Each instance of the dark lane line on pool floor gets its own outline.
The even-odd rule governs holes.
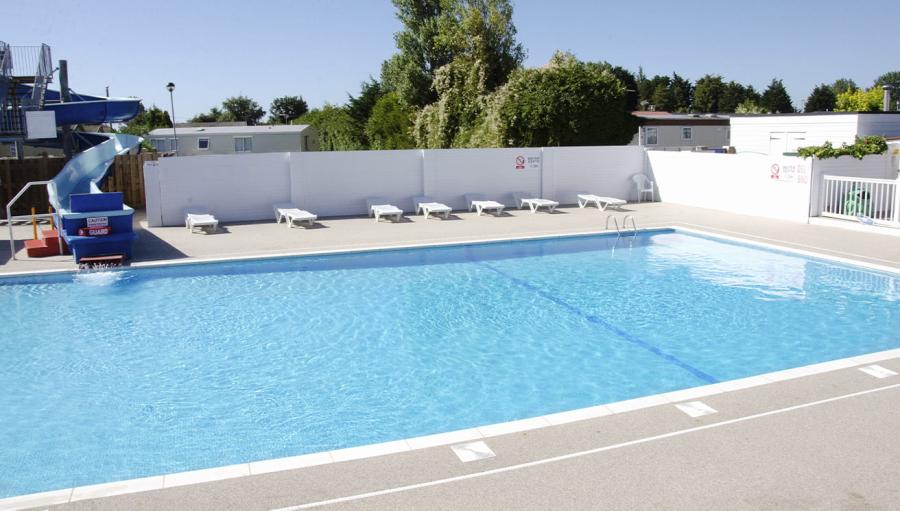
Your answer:
[[[626,341],[645,350],[690,373],[707,383],[717,383],[721,381],[707,373],[684,362],[675,356],[665,352],[661,349],[625,331],[599,316],[588,314],[576,307],[526,281],[508,274],[483,261],[477,261],[478,264],[509,280],[517,285],[537,294],[543,298],[556,304],[570,312],[583,318],[590,323],[598,325]]]

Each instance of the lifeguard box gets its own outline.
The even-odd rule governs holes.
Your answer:
[[[122,256],[128,260],[132,254],[132,245],[137,236],[133,231],[133,220],[134,210],[123,203],[123,194],[119,192],[108,192],[104,193],[77,193],[69,196],[69,209],[59,209],[58,216],[62,235],[77,263],[84,257],[111,256]]]

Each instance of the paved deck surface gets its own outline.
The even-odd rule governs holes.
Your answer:
[[[219,509],[362,509],[366,510],[429,509],[897,509],[900,498],[900,375],[880,379],[851,368],[699,398],[718,413],[693,419],[669,403],[645,409],[485,439],[497,457],[463,464],[447,446],[306,468],[76,502],[52,507],[66,510]],[[567,207],[555,215],[515,211],[503,218],[479,217],[463,213],[448,221],[411,218],[397,225],[358,218],[323,220],[318,228],[289,230],[274,223],[230,224],[217,235],[188,234],[182,227],[141,229],[135,266],[160,261],[287,253],[593,231],[602,229],[608,213]],[[900,268],[900,241],[894,237],[816,225],[788,223],[658,203],[625,206],[641,227],[678,225],[883,265]],[[9,252],[0,252],[0,273],[74,267],[68,259],[9,261]],[[900,373],[900,359],[878,361],[880,365]],[[27,237],[31,228],[21,225],[16,232]]]
[[[611,214],[621,219],[627,214],[634,215],[638,227],[682,226],[700,228],[714,232],[900,268],[900,238],[869,232],[819,225],[786,222],[663,203],[628,204],[620,210],[599,211],[593,208],[560,208],[553,214],[542,212],[533,214],[528,210],[512,210],[501,217],[456,212],[448,220],[426,219],[408,214],[400,224],[383,221],[376,225],[372,219],[357,217],[320,220],[313,228],[289,228],[272,222],[224,223],[216,234],[192,234],[182,227],[147,228],[140,211],[136,223],[135,266],[147,263],[184,260],[297,253],[330,250],[344,250],[383,246],[473,241],[498,238],[549,235],[604,230],[607,216]],[[70,269],[74,267],[70,257],[28,259],[24,253],[22,241],[31,237],[31,225],[17,225],[14,229],[18,260],[10,260],[8,242],[0,242],[0,273],[8,272]],[[6,229],[2,226],[0,240],[8,240]]]

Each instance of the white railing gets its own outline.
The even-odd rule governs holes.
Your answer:
[[[849,177],[825,175],[821,195],[821,216],[849,219],[857,219],[859,215],[863,215],[877,222],[883,222],[896,223],[900,222],[900,193],[898,193],[898,180]]]

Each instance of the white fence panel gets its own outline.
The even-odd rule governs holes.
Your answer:
[[[511,192],[522,192],[540,195],[542,166],[541,149],[537,148],[470,149],[428,150],[424,151],[425,193],[455,209],[465,209],[466,205],[463,196],[468,193],[480,193],[493,200],[512,206]]]
[[[644,150],[639,146],[608,146],[604,147],[556,147],[544,149],[544,170],[543,191],[545,197],[567,204],[577,203],[577,193],[582,191],[602,196],[606,196],[630,200],[636,200],[636,189],[631,179],[634,174],[643,172]]]
[[[822,193],[820,194],[821,216],[849,219],[855,219],[860,215],[868,217],[878,222],[900,222],[900,209],[897,180],[873,179],[825,175],[823,179]]]
[[[302,152],[290,153],[291,198],[297,206],[323,216],[359,215],[366,214],[366,197],[382,197],[409,213],[413,210],[412,197],[422,194],[423,187],[422,174],[422,159],[420,150],[395,151]]]
[[[751,154],[727,154],[649,151],[647,155],[650,175],[655,180],[661,201],[742,214],[803,222],[809,221],[810,163],[800,158]]]

